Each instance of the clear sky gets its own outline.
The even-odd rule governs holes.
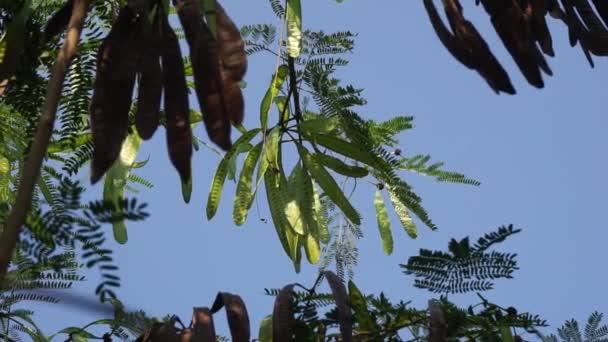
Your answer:
[[[608,146],[606,104],[606,59],[596,58],[596,70],[591,69],[579,48],[569,47],[565,28],[551,20],[557,57],[548,60],[556,76],[546,79],[545,90],[529,87],[502,46],[482,9],[467,5],[464,13],[477,25],[510,75],[518,95],[497,97],[477,74],[455,61],[436,38],[420,1],[346,1],[342,4],[327,0],[303,2],[303,22],[306,29],[347,30],[359,33],[351,64],[339,74],[344,80],[364,89],[369,104],[359,111],[363,116],[380,120],[396,114],[414,115],[416,128],[399,137],[405,154],[430,153],[436,161],[444,161],[448,169],[460,171],[483,182],[481,188],[437,183],[413,174],[404,176],[423,197],[425,206],[440,229],[435,233],[421,226],[418,240],[407,238],[393,214],[392,223],[396,249],[391,257],[383,255],[374,215],[372,186],[361,186],[355,201],[364,216],[359,265],[355,271],[355,281],[364,293],[384,292],[392,299],[411,300],[421,308],[430,295],[411,286],[414,279],[402,275],[398,265],[422,248],[444,249],[450,237],[478,236],[509,222],[524,230],[499,248],[517,253],[521,269],[515,273],[515,279],[498,283],[495,290],[487,294],[491,300],[543,315],[554,327],[570,317],[584,321],[592,311],[608,309],[603,249],[608,236],[603,212],[608,185],[605,175],[608,161],[604,146]],[[247,303],[255,336],[260,318],[272,312],[272,298],[263,295],[262,289],[298,282],[312,285],[318,268],[304,263],[302,272],[297,276],[282,250],[271,223],[263,224],[259,218],[270,218],[262,195],[259,214],[253,209],[245,226],[237,229],[231,219],[234,184],[226,185],[217,217],[209,223],[205,217],[206,197],[219,156],[203,149],[194,155],[194,191],[190,205],[183,204],[176,172],[169,164],[163,132],[142,147],[141,157],[151,156],[149,164],[139,174],[155,182],[155,188],[141,192],[153,216],[143,224],[129,224],[129,244],[115,247],[117,261],[121,266],[122,288],[117,292],[129,307],[140,308],[154,315],[177,314],[188,320],[193,306],[209,306],[219,290],[239,293]],[[276,61],[269,54],[251,57],[246,82],[246,126],[251,127],[258,122],[259,105]],[[240,2],[225,0],[225,6],[238,24],[277,23],[266,0]],[[41,308],[37,316],[47,332],[69,325],[83,324],[96,317],[67,307]],[[97,271],[90,273],[91,283],[77,287],[82,294],[93,296]],[[225,332],[226,325],[223,315],[215,323]],[[458,302],[465,304],[467,297],[455,297]],[[205,137],[202,127],[195,134]],[[92,191],[101,192],[100,184]]]

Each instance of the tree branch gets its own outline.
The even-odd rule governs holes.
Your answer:
[[[8,217],[0,239],[0,287],[3,282],[22,226],[31,207],[34,187],[40,175],[40,171],[52,133],[57,110],[62,88],[70,63],[77,53],[77,48],[88,9],[91,0],[75,0],[70,20],[66,32],[66,37],[63,45],[52,68],[50,80],[47,89],[46,97],[38,124],[34,141],[26,158],[15,202]]]

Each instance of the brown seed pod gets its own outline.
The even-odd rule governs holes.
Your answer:
[[[216,342],[216,337],[213,319],[213,316],[208,308],[194,308],[192,323],[194,335],[194,342]]]
[[[238,84],[243,78],[247,69],[247,56],[245,50],[244,42],[237,27],[225,11],[219,2],[216,2],[217,32],[217,39],[219,44],[220,71],[223,84],[223,97],[226,110],[232,122],[241,124],[244,118],[244,102],[242,92]]]
[[[249,342],[250,338],[250,326],[249,319],[246,307],[241,297],[240,296],[225,292],[219,292],[210,312],[215,313],[225,306],[229,326],[231,333],[232,341],[237,342]]]
[[[349,305],[347,292],[345,286],[337,275],[330,271],[324,271],[323,273],[330,286],[338,311],[338,319],[340,327],[340,331],[342,336],[342,341],[347,342],[353,341],[352,332],[352,319],[351,310]]]
[[[204,114],[204,122],[209,138],[222,149],[227,150],[231,147],[230,133],[231,129],[230,122],[224,102],[219,57],[219,47],[208,27],[203,20],[199,2],[195,0],[174,0],[180,21],[184,29],[185,35],[189,45],[196,93],[202,110]]]
[[[151,139],[158,126],[163,83],[162,69],[159,62],[160,54],[159,48],[157,43],[159,38],[152,26],[145,17],[142,21],[141,35],[142,45],[142,57],[139,69],[140,78],[138,92],[138,96],[137,111],[135,115],[135,125],[140,136],[145,140]]]
[[[293,341],[293,314],[292,310],[293,296],[293,289],[294,285],[290,284],[282,288],[275,300],[272,318],[272,341]]]
[[[177,170],[183,183],[189,182],[191,176],[192,134],[189,119],[189,113],[188,92],[181,52],[177,36],[169,24],[165,14],[160,14],[163,18],[162,32],[163,32],[162,69],[164,93],[164,103],[166,119],[167,139],[170,159]]]
[[[121,11],[117,20],[109,34],[102,43],[98,52],[96,77],[90,113],[91,117],[91,129],[93,136],[94,150],[92,168],[91,182],[96,183],[111,166],[118,157],[120,152],[122,143],[127,134],[128,120],[128,115],[131,105],[135,79],[135,73],[139,55],[136,43],[137,30],[133,22],[136,18],[128,7],[124,7]]]

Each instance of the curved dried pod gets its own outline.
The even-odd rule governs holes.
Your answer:
[[[429,331],[428,336],[428,342],[443,342],[447,341],[448,324],[447,324],[445,316],[440,304],[437,300],[429,300],[428,308],[429,316],[428,327]]]
[[[213,317],[211,312],[208,308],[204,307],[202,308],[194,308],[193,316],[192,320],[193,332],[194,333],[193,338],[194,342],[216,342],[216,335],[214,326]]]
[[[164,95],[164,103],[166,119],[167,141],[170,159],[180,176],[182,183],[189,182],[191,174],[192,140],[192,134],[189,119],[189,114],[188,91],[182,57],[177,36],[169,24],[165,15],[161,14],[163,22],[162,29],[163,35],[162,68]]]
[[[272,341],[294,341],[293,336],[293,315],[292,308],[294,295],[293,290],[294,284],[290,284],[282,288],[275,300],[272,318]]]
[[[135,123],[137,131],[142,139],[147,140],[153,136],[159,124],[159,117],[163,83],[162,69],[159,62],[160,54],[158,44],[159,36],[150,23],[145,15],[143,19],[141,39],[142,41],[142,57],[140,65],[138,69],[140,76],[139,80],[137,110],[135,117]]]
[[[199,0],[174,0],[178,15],[190,48],[190,54],[197,97],[202,110],[206,130],[210,140],[223,149],[228,151],[232,145],[230,137],[231,127],[223,98],[222,79],[220,71],[219,52],[218,43],[203,20]]]
[[[187,329],[183,329],[179,334],[179,341],[182,342],[194,342],[194,336],[193,331],[189,328],[185,328]]]
[[[90,116],[94,147],[92,166],[91,182],[96,183],[112,165],[119,155],[123,141],[127,134],[128,122],[128,115],[131,105],[139,54],[139,49],[136,43],[138,31],[134,23],[137,19],[132,11],[127,7],[123,7],[109,34],[102,43],[99,50],[97,60],[97,69],[90,112]]]
[[[217,2],[215,7],[217,20],[217,39],[219,44],[220,71],[223,84],[223,97],[226,109],[231,121],[237,124],[241,124],[244,118],[244,102],[242,92],[239,86],[247,70],[247,55],[245,51],[245,45],[238,28],[227,14],[219,2]]]
[[[453,36],[444,25],[434,7],[432,0],[429,0],[424,3],[438,35],[441,31],[444,37],[442,41],[447,40],[444,44],[460,62],[469,68],[475,70],[485,79],[488,84],[496,93],[503,92],[510,94],[515,94],[515,90],[507,73],[498,61],[483,38],[471,22],[465,19],[462,8],[458,0],[444,0],[445,11],[450,25],[453,32]]]
[[[152,334],[150,334],[149,342],[180,342],[180,337],[176,328],[175,327],[175,317],[169,321],[163,324]]]
[[[54,37],[58,35],[65,30],[69,22],[71,15],[73,7],[73,0],[68,0],[60,9],[55,12],[47,22],[44,28],[43,35],[43,42],[47,42]]]
[[[324,271],[323,275],[326,279],[331,289],[338,311],[338,318],[342,337],[342,341],[347,342],[353,341],[352,336],[352,321],[351,310],[348,301],[348,295],[345,286],[337,275],[330,271]]]
[[[250,326],[249,319],[246,307],[241,297],[237,295],[225,292],[219,292],[211,309],[211,313],[217,313],[222,307],[225,307],[229,326],[231,333],[232,341],[237,342],[248,342],[250,339]]]

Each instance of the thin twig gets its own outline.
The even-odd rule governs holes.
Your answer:
[[[88,9],[91,0],[75,0],[70,20],[67,28],[65,41],[52,68],[51,77],[47,89],[46,97],[38,124],[34,141],[26,160],[17,194],[16,200],[8,217],[0,239],[0,285],[3,283],[21,228],[31,207],[34,187],[39,177],[42,164],[52,133],[62,88],[70,64],[77,52],[77,48]]]

